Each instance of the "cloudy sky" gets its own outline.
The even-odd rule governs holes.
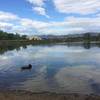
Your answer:
[[[100,32],[100,0],[0,0],[0,29],[5,31],[10,32],[24,34],[32,35],[49,34],[58,34],[56,35],[63,34],[71,34],[89,32]]]

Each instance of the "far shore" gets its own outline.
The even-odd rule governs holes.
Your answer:
[[[96,43],[100,43],[100,41],[92,41],[88,42],[80,41],[68,41],[56,40],[58,41],[54,40],[0,40],[0,45],[4,45],[5,43],[5,45],[14,44],[43,44],[56,43],[91,43],[95,44]]]
[[[0,91],[0,100],[100,100],[100,96],[99,95],[95,95],[91,94],[92,95],[78,94],[74,93],[70,94],[63,94],[51,93],[47,92],[39,93],[34,93],[26,91],[12,90],[14,91]]]
[[[6,46],[10,45],[14,45],[18,44],[19,45],[23,45],[36,44],[44,44],[55,43],[59,43],[59,41],[57,42],[58,41],[46,40],[0,40],[0,46],[4,45],[8,45]]]

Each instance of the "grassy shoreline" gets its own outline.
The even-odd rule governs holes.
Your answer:
[[[51,44],[55,43],[53,44],[58,43],[100,43],[99,41],[94,41],[88,42],[80,41],[76,42],[78,41],[74,42],[76,41],[72,42],[74,41],[70,42],[65,41],[67,42],[62,41],[50,40],[35,40],[37,41],[29,40],[0,40],[0,46],[4,45],[8,46],[6,45],[17,45],[18,44],[23,45],[27,44],[25,45],[34,44]]]
[[[26,91],[20,91],[16,90],[18,91],[0,91],[0,100],[100,100],[100,96],[99,95],[95,95],[91,94],[92,95],[78,94],[74,93],[70,94],[64,94],[50,93],[46,92],[40,93],[34,93]]]
[[[34,44],[32,45],[37,44],[46,44],[55,43],[59,43],[59,41],[45,40],[35,40],[37,41],[29,40],[0,40],[0,46],[5,45],[5,46],[12,45],[25,45]]]

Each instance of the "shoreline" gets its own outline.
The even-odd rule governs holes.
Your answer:
[[[15,90],[2,90],[4,91],[0,91],[0,100],[100,100],[100,95],[89,94],[91,95],[87,94],[86,95],[84,94],[70,93],[63,94],[57,93],[44,92],[38,93],[34,93],[29,91]]]

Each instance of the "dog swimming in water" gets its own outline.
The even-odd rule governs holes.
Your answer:
[[[30,63],[29,65],[21,67],[21,70],[28,70],[32,69],[32,65]]]

